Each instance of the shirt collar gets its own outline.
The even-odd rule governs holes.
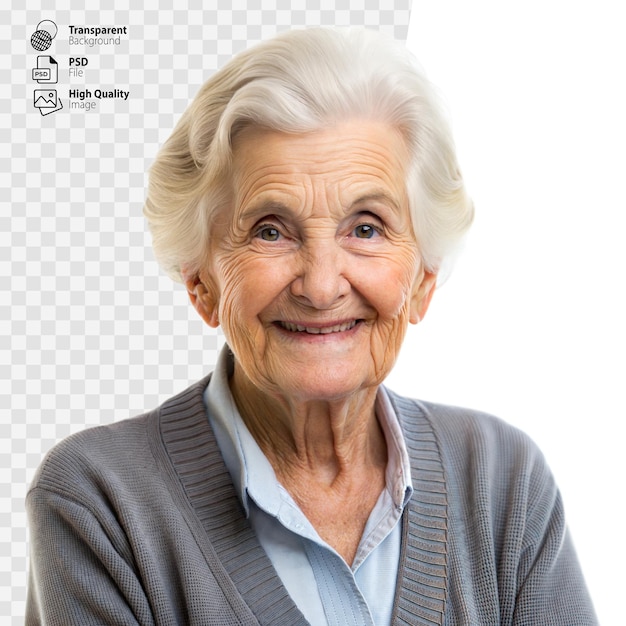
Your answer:
[[[386,484],[396,507],[404,507],[410,498],[413,492],[410,460],[402,431],[398,419],[387,392],[384,386],[380,386],[377,393],[375,410],[377,418],[382,429],[387,443],[388,459],[386,471]]]
[[[270,514],[276,515],[282,503],[282,487],[278,482],[272,467],[248,429],[240,415],[231,393],[228,380],[233,370],[234,358],[228,346],[224,346],[219,356],[215,370],[204,393],[204,401],[208,411],[208,416],[223,457],[245,511],[249,514],[249,495]],[[381,385],[376,396],[376,414],[387,442],[388,458],[386,473],[386,484],[396,507],[403,508],[413,493],[409,458],[403,435],[396,415],[385,389]]]

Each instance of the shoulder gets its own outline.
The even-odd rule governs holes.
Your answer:
[[[206,379],[195,384],[153,410],[137,416],[106,425],[89,428],[68,437],[54,446],[43,459],[33,479],[30,491],[38,487],[70,496],[88,484],[101,485],[108,482],[110,486],[126,483],[134,476],[154,471],[159,463],[159,456],[164,457],[162,426],[165,417],[170,423],[174,422],[178,414],[184,415],[190,405],[202,405],[202,391],[206,385]]]
[[[405,435],[405,439],[411,460],[413,483],[419,486],[424,470],[436,465],[441,468],[440,480],[446,495],[450,531],[454,536],[455,550],[462,554],[469,554],[474,546],[481,546],[485,553],[493,553],[496,562],[505,551],[504,544],[514,536],[519,544],[524,546],[540,542],[549,524],[555,524],[560,534],[564,533],[564,519],[561,499],[557,485],[542,453],[529,436],[501,419],[480,411],[404,398],[395,394],[390,394]],[[424,466],[423,441],[430,437],[432,449],[429,466]],[[467,541],[466,546],[460,538]]]
[[[64,495],[71,496],[87,483],[95,484],[114,479],[114,476],[129,471],[132,466],[142,465],[150,454],[149,434],[150,428],[158,419],[158,409],[139,416],[106,425],[89,428],[70,436],[56,444],[43,459],[32,481],[30,491],[36,488],[42,488]]]
[[[477,410],[407,398],[387,390],[398,417],[405,431],[411,428],[411,423],[420,422],[431,428],[443,450],[451,454],[462,454],[482,450],[488,450],[505,454],[513,453],[532,454],[540,453],[537,446],[523,431],[509,424],[501,418]]]
[[[527,434],[498,417],[476,410],[406,398],[392,392],[388,392],[402,426],[409,450],[413,447],[411,441],[423,437],[423,430],[431,433],[446,474],[450,489],[456,487],[466,491],[469,485],[472,491],[477,487],[483,486],[490,491],[507,491],[513,486],[525,485],[530,492],[547,490],[550,499],[555,496],[556,488],[550,471],[541,450]]]

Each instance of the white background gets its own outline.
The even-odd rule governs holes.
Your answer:
[[[626,287],[626,22],[620,2],[604,0],[592,3],[554,1],[514,3],[500,1],[420,0],[413,2],[408,44],[443,95],[449,109],[462,169],[478,213],[465,250],[449,280],[438,290],[426,319],[410,333],[388,386],[414,396],[487,410],[522,428],[536,440],[547,457],[563,493],[569,523],[601,624],[624,624],[622,601],[626,555],[624,535],[624,420]]]

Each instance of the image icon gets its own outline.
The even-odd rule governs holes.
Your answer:
[[[57,95],[57,91],[54,89],[36,89],[34,92],[34,107],[38,109],[43,117],[44,116],[59,110],[62,109],[62,104],[60,99]]]
[[[58,31],[57,25],[52,20],[42,20],[37,26],[35,31],[31,37],[31,44],[34,49],[38,51],[44,51],[49,49]]]
[[[37,57],[37,67],[32,69],[32,79],[41,84],[54,84],[58,82],[58,65],[55,59],[52,56],[42,55]]]

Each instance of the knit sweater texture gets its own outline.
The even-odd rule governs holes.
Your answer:
[[[209,424],[203,399],[207,378],[145,415],[75,434],[56,446],[41,464],[27,497],[31,539],[31,565],[26,624],[30,625],[220,625],[304,626],[307,622],[289,596],[247,520]],[[560,494],[540,452],[524,434],[494,417],[468,410],[410,400],[388,392],[406,438],[412,466],[413,496],[403,515],[403,538],[392,624],[577,626],[598,624],[566,527]]]

